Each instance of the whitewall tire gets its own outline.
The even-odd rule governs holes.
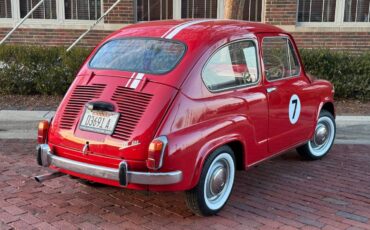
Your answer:
[[[313,138],[307,143],[301,147],[297,148],[298,153],[305,158],[311,160],[315,160],[320,159],[328,153],[332,147],[335,139],[336,131],[336,125],[335,120],[333,116],[329,111],[323,110],[320,114],[315,130]]]
[[[186,199],[188,207],[197,215],[206,216],[213,215],[219,212],[224,207],[230,196],[233,187],[235,175],[235,159],[234,154],[231,148],[227,146],[223,146],[214,151],[207,159],[204,164],[198,185],[194,188],[192,190],[186,191]]]

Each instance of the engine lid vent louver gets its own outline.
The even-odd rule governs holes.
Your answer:
[[[61,119],[60,127],[64,129],[70,129],[72,128],[74,124],[85,104],[93,99],[99,98],[99,97],[106,86],[105,84],[94,84],[90,86],[85,86],[79,85],[75,88],[63,112],[63,115]]]
[[[118,106],[118,112],[121,114],[118,122],[112,137],[126,141],[128,141],[131,135],[146,109],[151,100],[153,95],[145,93],[134,91],[134,89],[129,88],[120,86],[116,90],[111,99],[116,102]]]

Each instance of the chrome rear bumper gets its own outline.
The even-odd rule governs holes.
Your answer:
[[[39,165],[46,167],[48,167],[52,165],[56,167],[78,173],[95,177],[118,181],[121,186],[127,186],[128,183],[150,185],[165,185],[179,183],[182,179],[182,171],[164,172],[143,172],[129,171],[126,161],[122,161],[119,166],[119,168],[113,168],[85,163],[61,157],[55,155],[51,152],[50,147],[46,144],[42,144],[37,147],[37,160]]]

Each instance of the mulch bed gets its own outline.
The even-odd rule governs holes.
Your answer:
[[[37,95],[33,96],[11,95],[0,95],[0,110],[56,110],[59,104],[63,97],[61,96],[49,96]],[[337,100],[336,103],[336,113],[339,115],[366,115],[370,116],[370,102],[363,102],[355,100]]]
[[[43,111],[52,110],[56,110],[63,97],[62,96],[58,96],[36,95],[32,96],[14,95],[0,95],[0,110],[45,110]]]
[[[336,113],[339,115],[365,115],[370,116],[370,101],[366,102],[363,102],[355,100],[339,100],[335,102]]]

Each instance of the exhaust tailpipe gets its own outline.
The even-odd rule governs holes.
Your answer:
[[[42,183],[43,181],[59,177],[64,175],[66,175],[60,172],[54,172],[52,173],[36,176],[34,178],[37,182]]]

